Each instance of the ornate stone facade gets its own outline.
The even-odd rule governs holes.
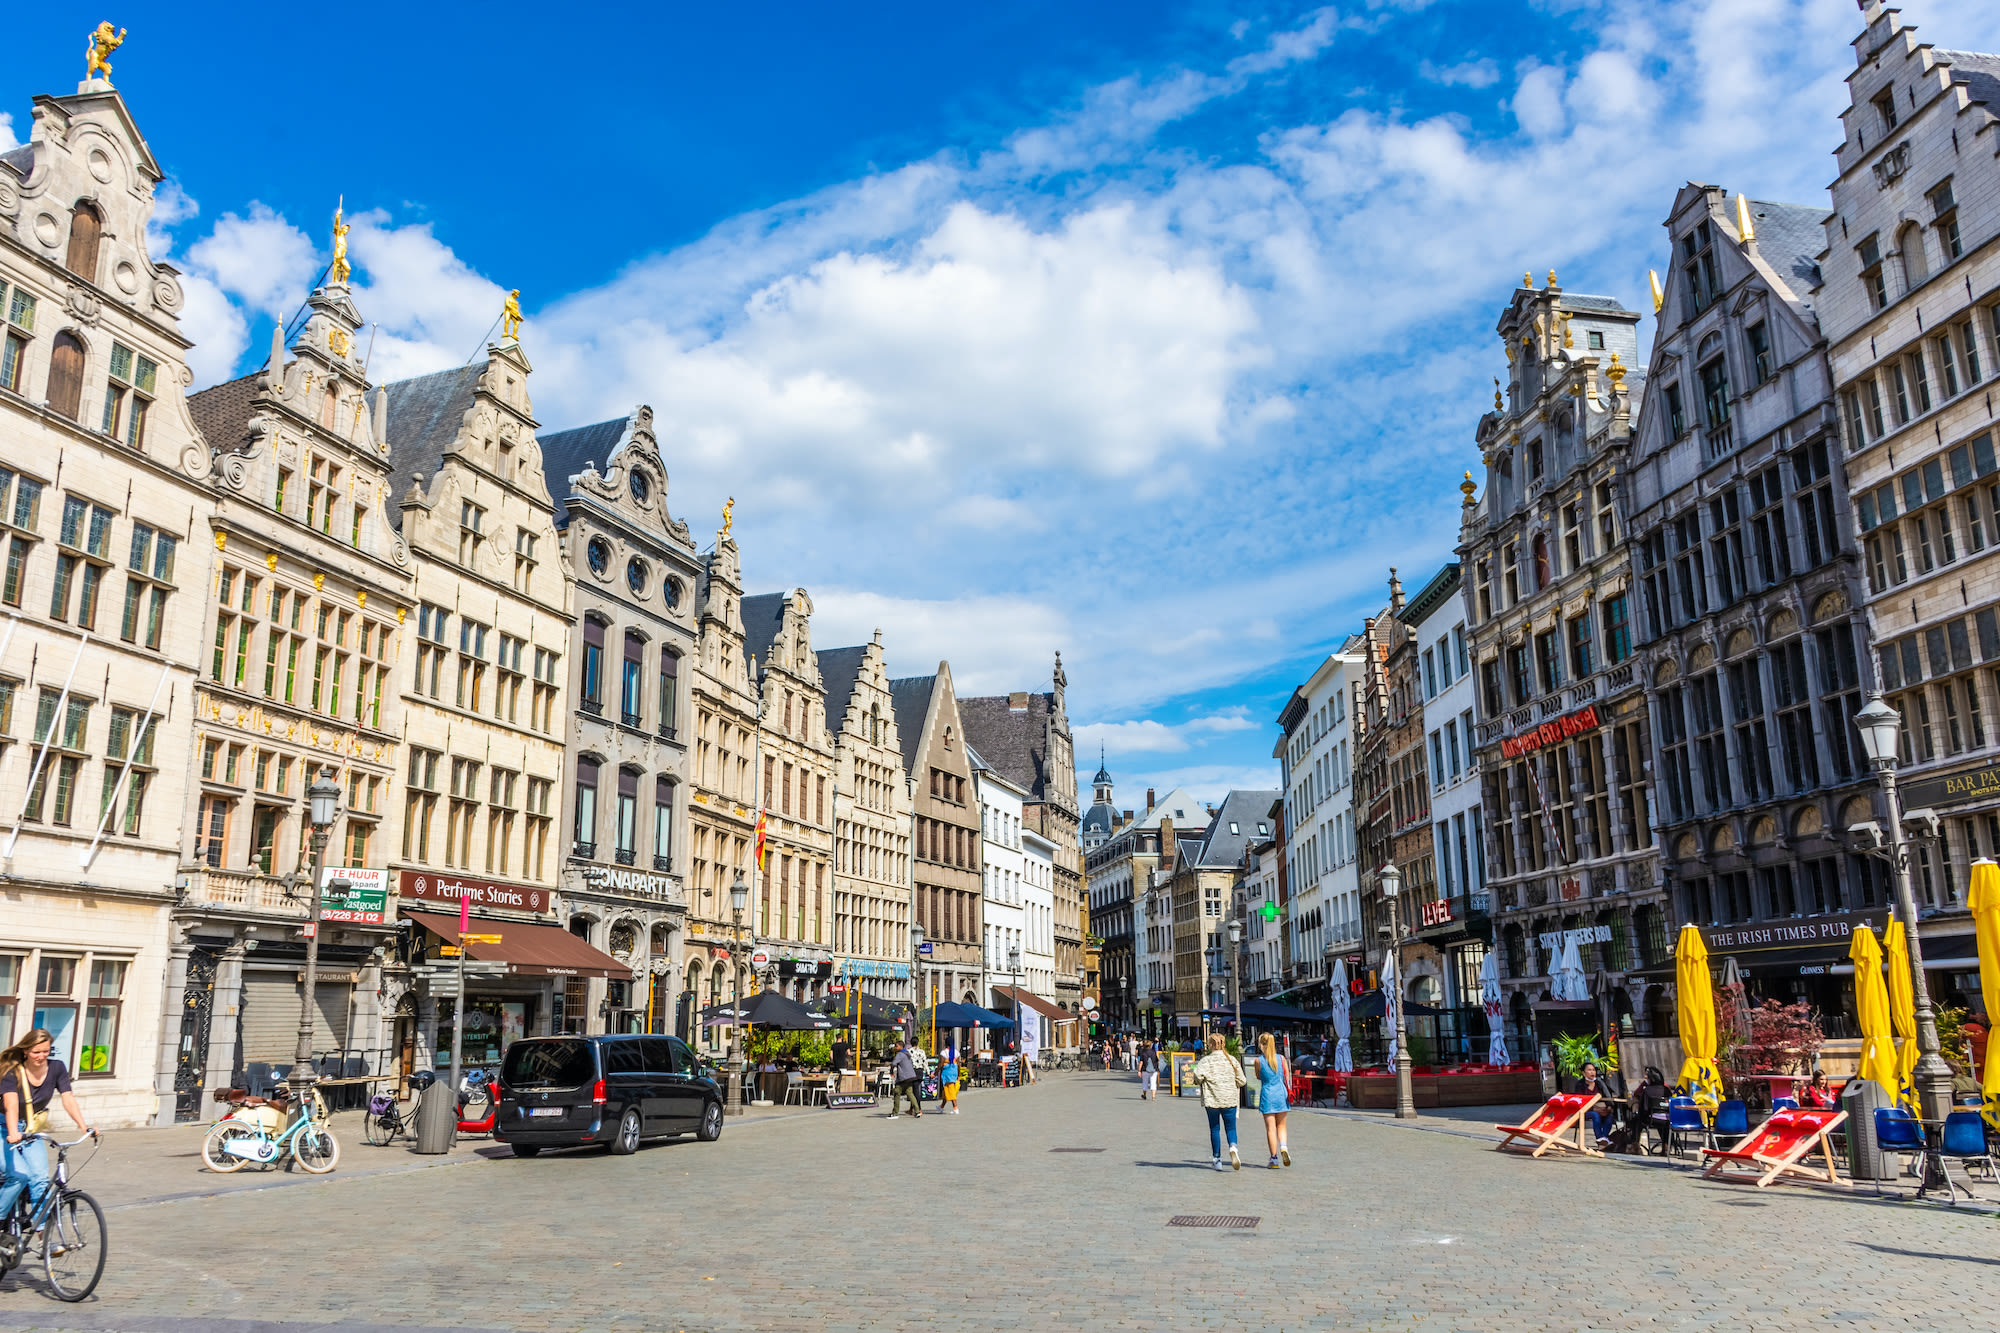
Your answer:
[[[826,693],[827,713],[836,760],[833,888],[835,978],[887,1000],[914,1001],[908,933],[911,921],[911,789],[903,771],[898,725],[878,631],[867,645],[820,651],[817,655]]]
[[[920,962],[919,1000],[926,1005],[934,998],[978,1004],[986,989],[981,977],[982,955],[980,818],[965,733],[948,663],[941,661],[934,675],[891,681],[905,771],[911,783],[914,840],[912,869],[915,924],[922,926],[932,952]]]

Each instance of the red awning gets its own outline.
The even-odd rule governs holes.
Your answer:
[[[632,968],[559,927],[514,921],[498,921],[474,917],[474,932],[501,936],[498,943],[475,942],[465,946],[467,959],[478,961],[500,961],[508,964],[510,973],[521,975],[630,979]],[[458,940],[458,920],[455,916],[404,910],[401,915],[448,941]]]
[[[999,986],[994,988],[997,994],[1008,997],[1060,1023],[1076,1021],[1081,1017],[1078,1013],[1066,1010],[1047,1001],[1038,995],[1023,988],[1008,986]]]

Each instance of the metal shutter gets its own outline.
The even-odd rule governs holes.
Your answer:
[[[291,1064],[296,1050],[299,1012],[299,991],[296,972],[288,968],[281,971],[259,972],[245,970],[240,1015],[241,1048],[238,1063],[245,1066],[254,1062]]]

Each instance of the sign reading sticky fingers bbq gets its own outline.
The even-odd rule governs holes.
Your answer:
[[[1595,706],[1590,705],[1510,737],[1502,738],[1501,745],[1503,757],[1510,760],[1596,729],[1601,725]]]
[[[398,874],[398,891],[401,898],[445,904],[455,909],[463,898],[469,898],[473,911],[490,910],[541,913],[549,910],[548,891],[537,887],[508,884],[445,873],[405,870]]]

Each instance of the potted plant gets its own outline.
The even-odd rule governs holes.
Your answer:
[[[1615,1049],[1608,1053],[1600,1053],[1598,1049],[1599,1033],[1594,1033],[1587,1037],[1575,1034],[1558,1034],[1551,1039],[1551,1049],[1558,1073],[1573,1085],[1581,1079],[1583,1069],[1586,1064],[1595,1064],[1601,1073],[1613,1073],[1619,1068]]]

